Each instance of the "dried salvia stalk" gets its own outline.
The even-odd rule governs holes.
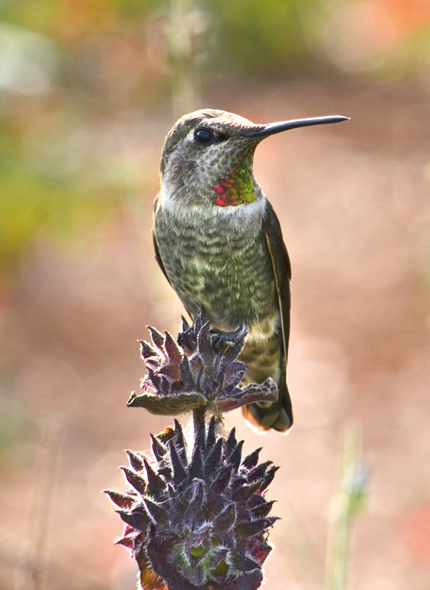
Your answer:
[[[191,327],[184,320],[176,341],[167,331],[163,334],[150,327],[152,344],[141,341],[141,354],[147,369],[147,374],[142,383],[142,391],[138,394],[133,393],[128,402],[128,406],[145,408],[150,412],[156,414],[173,415],[202,408],[215,412],[226,412],[256,402],[275,402],[278,396],[276,384],[270,377],[261,384],[251,384],[245,387],[239,386],[247,370],[246,364],[236,359],[244,346],[246,332],[243,328],[230,333],[212,329],[201,313]]]
[[[269,461],[258,465],[259,449],[242,459],[242,441],[237,442],[234,428],[226,438],[217,434],[217,422],[213,416],[208,426],[201,422],[190,452],[187,446],[180,424],[175,420],[175,428],[168,428],[163,434],[152,437],[153,462],[141,454],[128,452],[131,466],[122,468],[126,479],[131,488],[125,493],[106,491],[118,508],[118,513],[126,524],[123,536],[116,542],[127,546],[139,564],[140,582],[142,590],[156,590],[164,588],[171,590],[256,590],[262,582],[262,566],[271,550],[267,538],[269,529],[277,518],[269,515],[273,503],[265,500],[265,493],[277,470]]]

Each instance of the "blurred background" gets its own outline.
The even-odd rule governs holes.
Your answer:
[[[229,110],[260,123],[336,113],[352,117],[349,123],[293,131],[270,138],[257,149],[254,172],[278,213],[293,265],[289,382],[297,423],[289,437],[253,434],[236,412],[228,417],[227,426],[236,426],[248,452],[264,444],[262,456],[281,466],[269,493],[281,518],[270,537],[277,547],[266,566],[267,589],[321,590],[332,500],[337,484],[341,439],[345,426],[352,425],[362,431],[364,454],[372,470],[366,511],[355,524],[350,562],[350,587],[356,590],[428,590],[430,583],[430,8],[429,0],[171,0],[0,0],[0,586],[2,590],[129,590],[135,587],[136,568],[124,548],[112,544],[123,528],[102,488],[126,488],[117,466],[126,463],[124,449],[148,449],[150,432],[156,433],[173,421],[125,407],[144,372],[136,339],[148,339],[147,324],[176,333],[183,309],[154,261],[151,238],[152,203],[159,186],[158,168],[164,137],[178,116],[202,106]]]

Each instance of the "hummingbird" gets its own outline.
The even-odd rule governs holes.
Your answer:
[[[161,158],[161,189],[154,202],[153,240],[157,262],[193,320],[202,310],[216,330],[231,331],[246,329],[247,334],[244,347],[239,358],[249,366],[243,383],[262,383],[270,376],[278,386],[278,401],[251,404],[242,409],[244,417],[253,427],[265,431],[272,429],[286,433],[293,424],[292,405],[286,379],[286,373],[290,326],[290,290],[291,266],[278,218],[253,173],[253,159],[256,148],[262,140],[277,133],[300,127],[341,122],[349,118],[341,116],[309,118],[258,125],[238,115],[220,110],[202,109],[183,116],[175,124],[166,137]]]

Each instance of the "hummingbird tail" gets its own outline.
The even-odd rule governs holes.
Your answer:
[[[289,431],[293,424],[293,417],[291,400],[286,381],[282,380],[278,387],[279,391],[278,401],[272,403],[268,402],[255,403],[242,408],[242,412],[245,420],[253,427],[261,431],[267,431],[271,429],[285,433]]]

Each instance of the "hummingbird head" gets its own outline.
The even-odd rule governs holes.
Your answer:
[[[237,206],[253,202],[260,193],[252,171],[253,156],[256,148],[262,139],[279,132],[298,127],[344,121],[346,117],[326,117],[288,121],[266,125],[256,124],[235,114],[219,110],[204,109],[183,116],[175,124],[166,138],[162,154],[161,171],[163,189],[168,191],[169,197],[190,204],[201,204],[225,207],[230,206]]]

